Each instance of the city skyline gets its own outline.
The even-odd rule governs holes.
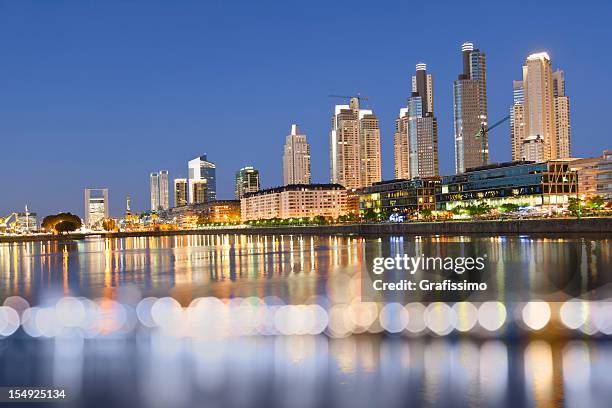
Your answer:
[[[62,24],[68,33],[83,32],[83,40],[63,37],[40,68],[22,69],[28,58],[17,52],[19,47],[37,55],[44,50],[35,42],[40,30],[19,38],[15,45],[1,45],[8,59],[1,63],[6,73],[2,84],[8,97],[0,105],[0,129],[12,154],[2,160],[1,170],[8,175],[11,168],[24,168],[24,178],[43,165],[54,177],[39,184],[8,179],[3,188],[10,192],[0,203],[1,210],[8,213],[27,205],[40,215],[66,210],[82,214],[79,197],[87,185],[109,187],[111,214],[121,214],[125,195],[133,196],[133,208],[138,211],[148,208],[147,176],[152,166],[168,168],[172,177],[186,177],[185,161],[201,152],[207,152],[219,168],[219,198],[230,198],[233,194],[233,174],[244,162],[251,163],[265,175],[265,188],[282,184],[280,157],[287,125],[298,122],[309,137],[312,153],[312,182],[327,182],[329,117],[333,103],[326,96],[332,93],[363,93],[370,98],[364,108],[373,108],[381,124],[382,180],[393,178],[392,126],[398,109],[402,106],[409,81],[407,77],[415,61],[425,60],[436,79],[436,115],[439,121],[440,174],[453,174],[452,109],[452,82],[462,67],[456,53],[461,43],[468,40],[487,52],[487,63],[490,123],[505,116],[512,101],[512,84],[526,56],[539,51],[548,51],[554,65],[564,69],[571,102],[572,152],[575,157],[599,156],[609,136],[598,119],[609,105],[604,90],[587,83],[605,83],[603,69],[609,56],[589,53],[581,46],[588,37],[594,47],[606,44],[596,21],[610,9],[599,5],[580,12],[571,18],[592,17],[594,21],[581,36],[551,29],[551,24],[567,24],[569,19],[550,18],[537,29],[509,31],[517,12],[512,11],[500,20],[482,23],[477,29],[456,24],[446,12],[438,18],[448,26],[443,39],[435,35],[426,46],[416,45],[394,54],[392,62],[383,55],[397,46],[396,36],[412,29],[379,28],[365,37],[359,47],[372,45],[373,61],[353,70],[330,68],[339,59],[345,59],[355,51],[350,46],[333,57],[322,49],[327,31],[313,35],[311,47],[303,49],[306,36],[292,33],[291,39],[298,41],[297,48],[288,50],[291,55],[299,51],[304,57],[293,62],[285,57],[284,76],[274,69],[266,75],[261,61],[267,57],[276,62],[277,56],[256,43],[265,58],[251,62],[241,80],[231,71],[224,77],[216,68],[193,75],[192,69],[201,65],[201,59],[183,59],[198,47],[201,36],[177,47],[176,37],[165,38],[153,54],[130,32],[125,43],[116,50],[104,46],[119,44],[116,37],[92,38],[86,26],[58,15],[58,10],[47,9],[33,14],[46,17],[43,26]],[[239,124],[237,128],[225,126],[227,115],[245,91],[258,94],[259,102],[244,114],[249,131]],[[509,124],[490,133],[491,162],[510,160]],[[118,158],[85,160],[83,153],[97,139],[118,150]],[[97,55],[86,53],[81,63],[71,68],[66,50],[84,40],[92,41]],[[195,30],[186,10],[168,17],[173,28],[179,21],[186,22],[184,30]],[[69,149],[60,164],[56,159],[58,152],[49,149],[50,141],[64,142]],[[184,73],[196,88],[188,88],[174,77],[187,62],[194,65]],[[134,81],[141,73],[139,64],[154,65],[158,58],[166,62]],[[7,16],[29,15],[32,9],[9,6]],[[151,8],[146,21],[155,22],[167,10]],[[532,12],[555,14],[554,7],[538,4]],[[106,24],[113,21],[109,9],[102,7],[101,20]],[[235,86],[220,88],[209,81],[223,82],[231,76]],[[171,109],[152,94],[153,90],[177,107]],[[246,30],[258,19],[241,16]],[[10,17],[2,30],[24,30],[13,25]],[[98,57],[108,61],[101,72],[95,66]],[[77,7],[74,13],[89,16],[91,9]],[[356,7],[347,18],[366,15]],[[135,5],[126,8],[127,15],[137,15]],[[222,15],[229,10],[213,9],[210,15]],[[27,140],[33,145],[24,150],[20,140]],[[269,31],[256,35],[256,40],[274,33]],[[161,72],[173,80],[159,82]],[[55,83],[67,92],[52,92]],[[303,84],[288,80],[299,77],[306,78]],[[281,8],[275,20],[290,12]],[[259,93],[263,85],[272,92],[265,95]],[[374,17],[392,19],[391,12]],[[121,93],[128,79],[134,83]],[[95,99],[88,96],[94,89],[98,91]],[[121,157],[133,150],[129,161]],[[485,6],[481,12],[491,11],[492,6]],[[512,32],[512,42],[503,40]],[[204,96],[211,96],[211,101],[201,101]],[[25,80],[37,88],[28,89]],[[127,54],[139,50],[132,59]],[[146,36],[154,33],[145,27]],[[290,94],[292,103],[284,103]]]

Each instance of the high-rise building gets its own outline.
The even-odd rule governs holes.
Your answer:
[[[259,171],[251,166],[248,166],[241,169],[236,173],[235,182],[235,195],[237,199],[241,199],[246,193],[251,193],[256,192],[260,190],[260,178]]]
[[[463,71],[453,83],[454,113],[455,159],[456,174],[463,173],[467,169],[488,164],[489,152],[487,127],[488,123],[486,75],[486,53],[474,48],[473,44],[465,42],[462,46],[462,61]]]
[[[191,180],[191,193],[192,195],[191,200],[191,204],[207,204],[209,195],[208,192],[208,182],[205,178],[200,180]]]
[[[286,142],[284,147],[283,164],[283,180],[285,185],[298,184],[311,184],[310,148],[305,134],[301,134],[297,125],[293,124],[291,128],[291,134],[286,137]]]
[[[521,147],[525,138],[538,136],[543,140],[543,146],[544,160],[567,158],[571,156],[571,148],[570,139],[571,135],[569,113],[570,115],[569,98],[565,93],[565,81],[563,71],[558,70],[553,73],[550,57],[546,52],[540,52],[528,56],[523,66],[523,80],[514,82],[514,102],[511,111],[511,140],[513,160],[523,159]]]
[[[511,151],[513,160],[518,160],[522,158],[522,149],[523,141],[525,138],[524,97],[523,80],[515,80],[513,83],[513,104],[510,110],[511,143]]]
[[[159,208],[159,173],[150,173],[150,205],[151,211],[157,211]]]
[[[330,134],[330,176],[332,183],[340,184],[349,189],[355,189],[365,187],[381,180],[380,130],[377,117],[373,114],[372,110],[360,109],[358,97],[351,97],[348,105],[336,105]]]
[[[205,154],[188,162],[189,195],[189,200],[191,203],[195,203],[194,198],[193,182],[201,180],[206,180],[207,188],[207,202],[211,202],[216,200],[216,165],[213,163],[207,160],[207,155]]]
[[[169,201],[168,170],[160,170],[159,175],[159,208],[162,210],[169,210]]]
[[[567,158],[571,156],[571,137],[570,116],[569,97],[565,95],[565,82],[564,71],[558,69],[553,72],[553,86],[554,104],[556,127],[556,137],[558,154],[559,158]]]
[[[433,76],[426,71],[426,64],[420,62],[416,67],[416,73],[412,78],[412,92],[408,100],[407,107],[400,109],[399,116],[396,121],[394,140],[395,179],[408,179],[418,177],[430,177],[437,176],[439,172],[438,151],[438,136],[437,121],[434,115],[433,92]]]
[[[175,178],[174,181],[174,207],[180,207],[188,205],[188,186],[187,179],[183,178]]]
[[[522,159],[528,161],[541,162],[545,161],[544,158],[544,142],[542,138],[538,135],[532,135],[524,138],[522,142],[521,153]]]
[[[151,173],[150,176],[150,205],[151,211],[168,210],[169,206],[168,187],[168,170],[160,170],[159,172]]]
[[[100,227],[103,219],[109,217],[108,206],[108,188],[97,189],[87,188],[84,191],[85,222],[85,224],[90,228]]]

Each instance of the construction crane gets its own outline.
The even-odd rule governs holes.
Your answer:
[[[497,127],[505,122],[511,118],[509,114],[502,119],[496,122],[492,125],[486,128],[485,123],[481,124],[481,128],[475,137],[481,140],[481,144],[482,160],[483,164],[486,164],[487,160],[487,148],[488,132],[493,129]]]
[[[366,101],[370,99],[367,97],[363,97],[358,94],[357,93],[357,96],[334,95],[328,95],[328,97],[333,98],[339,98],[351,101],[353,99],[357,99],[357,100],[360,106],[361,105],[360,101]]]
[[[14,212],[4,217],[0,217],[0,230],[5,231],[9,230],[11,218],[15,219],[16,221],[17,213]]]

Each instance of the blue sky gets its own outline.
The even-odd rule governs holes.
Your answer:
[[[393,178],[393,122],[410,91],[410,78],[417,62],[424,61],[434,76],[435,108],[439,123],[441,173],[453,173],[452,83],[461,69],[460,44],[469,40],[488,54],[489,121],[505,117],[512,100],[512,79],[520,79],[522,62],[529,53],[548,50],[554,66],[565,70],[571,109],[574,156],[593,156],[612,146],[607,118],[612,107],[610,75],[612,32],[609,21],[612,10],[611,2],[424,2],[240,1],[224,2],[184,1],[0,1],[0,175],[0,214],[22,209],[25,204],[42,215],[63,210],[83,215],[83,187],[109,187],[112,214],[121,214],[125,195],[130,193],[136,210],[148,208],[148,173],[167,168],[172,178],[186,175],[187,161],[205,152],[217,165],[219,198],[232,198],[234,171],[247,164],[260,168],[263,187],[280,185],[282,145],[292,123],[298,123],[311,142],[313,181],[329,181],[328,133],[334,101],[327,95],[360,93],[369,97],[368,103],[380,119],[382,136],[383,178]],[[490,132],[491,160],[504,161],[510,159],[509,124]]]

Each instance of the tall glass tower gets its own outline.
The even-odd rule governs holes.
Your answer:
[[[211,202],[216,201],[216,165],[213,163],[207,160],[207,155],[205,154],[188,162],[188,174],[190,190],[189,195],[190,199],[190,203],[194,203],[194,191],[193,184],[197,181],[206,181],[206,194],[207,202]]]

